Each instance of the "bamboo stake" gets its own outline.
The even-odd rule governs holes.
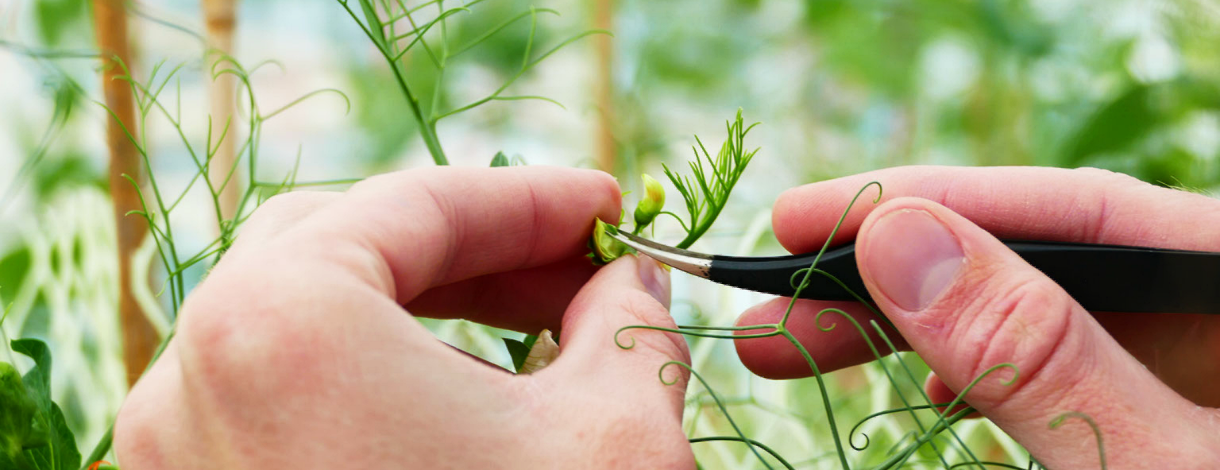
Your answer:
[[[597,129],[595,154],[598,166],[602,171],[613,172],[616,164],[617,148],[614,138],[614,126],[615,121],[613,83],[613,48],[608,35],[598,35],[594,37],[597,61],[597,73],[595,85],[595,96],[597,107],[600,111]],[[613,0],[595,0],[594,28],[611,31],[613,20]]]
[[[133,290],[132,257],[147,235],[147,223],[139,217],[126,217],[129,211],[140,209],[138,190],[122,176],[128,175],[137,181],[143,181],[141,160],[134,143],[130,141],[124,127],[133,134],[137,135],[132,92],[128,83],[114,78],[125,73],[118,61],[130,68],[132,64],[132,55],[128,47],[127,18],[123,0],[92,0],[93,14],[96,38],[103,61],[102,88],[106,104],[120,123],[112,119],[107,122],[107,144],[110,155],[109,168],[109,186],[114,205],[119,263],[119,313],[123,345],[123,356],[129,386],[134,384],[151,358],[159,340],[157,333],[136,301]]]
[[[220,200],[221,216],[226,220],[233,220],[240,201],[240,169],[233,170],[236,158],[235,152],[237,139],[235,135],[237,127],[230,122],[228,132],[221,142],[209,167],[209,178],[215,187],[220,189]],[[206,30],[210,57],[215,53],[215,58],[219,59],[232,53],[236,10],[236,0],[203,0],[202,7],[206,24]],[[235,98],[237,78],[226,73],[212,81],[209,88],[210,113],[212,118],[212,137],[218,140],[228,121],[234,116]],[[225,221],[220,220],[217,227]],[[230,178],[226,185],[225,178]],[[233,176],[229,177],[231,169]]]

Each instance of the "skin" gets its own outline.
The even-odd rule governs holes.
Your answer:
[[[1060,288],[1005,247],[996,238],[1033,239],[1220,251],[1220,201],[1195,194],[1152,186],[1126,176],[1094,169],[905,167],[884,170],[803,186],[785,192],[774,206],[773,225],[777,238],[789,250],[797,254],[818,249],[851,197],[869,181],[880,181],[885,191],[880,204],[861,203],[851,211],[833,243],[857,242],[857,261],[869,293],[903,338],[902,348],[918,352],[934,372],[925,386],[935,402],[946,402],[986,369],[1000,363],[1013,363],[1021,373],[1013,383],[1010,369],[997,372],[966,395],[966,401],[1010,434],[1049,468],[1099,468],[1093,431],[1081,420],[1070,420],[1053,431],[1047,424],[1069,410],[1087,414],[1099,425],[1104,437],[1108,468],[1214,468],[1220,460],[1220,391],[1220,317],[1203,315],[1123,314],[1085,311]],[[847,303],[799,301],[788,324],[824,372],[872,360],[866,344],[851,327],[822,332],[813,324],[817,312],[828,307],[843,308],[864,324],[874,318],[865,308]],[[783,338],[737,340],[738,355],[751,370],[768,378],[790,378],[811,375],[807,364]],[[743,325],[774,323],[782,317],[788,299],[779,299],[750,308],[738,321]],[[951,250],[956,245],[962,258],[929,271],[931,253]]]
[[[176,336],[161,359],[135,387],[120,412],[115,429],[115,448],[123,469],[227,469],[496,468],[694,468],[692,453],[680,426],[686,377],[678,367],[666,370],[678,383],[666,387],[656,373],[667,360],[689,361],[685,341],[660,332],[633,334],[637,346],[624,352],[613,343],[614,332],[622,326],[641,324],[674,327],[668,314],[669,276],[650,260],[625,257],[598,271],[582,255],[595,218],[617,220],[621,190],[609,175],[591,170],[524,168],[416,170],[374,177],[344,193],[294,193],[273,198],[255,214],[234,246],[184,304]],[[561,354],[549,367],[531,375],[513,375],[440,343],[412,317],[461,318],[520,331],[561,330]]]
[[[625,325],[674,326],[668,315],[669,279],[651,260],[626,257],[597,271],[581,255],[594,218],[618,218],[620,190],[609,176],[589,170],[526,168],[414,170],[372,178],[344,193],[294,193],[274,198],[255,213],[232,250],[188,299],[167,352],[132,391],[116,423],[115,448],[124,469],[384,468],[388,461],[400,468],[694,468],[692,453],[680,426],[685,377],[681,368],[666,368],[676,385],[662,385],[656,372],[667,360],[690,362],[684,340],[655,331],[633,333],[636,347],[625,352],[613,344],[614,331]],[[835,242],[856,241],[863,278],[878,307],[896,324],[904,348],[917,350],[935,372],[926,384],[935,401],[945,401],[988,366],[1011,361],[1022,373],[1008,386],[1009,370],[983,382],[966,397],[969,403],[1007,431],[1050,468],[1097,468],[1093,431],[1075,419],[1052,431],[1047,423],[1066,410],[1089,414],[1103,430],[1110,468],[1212,468],[1220,458],[1220,394],[1212,384],[1220,367],[1219,321],[1208,317],[1089,313],[1000,244],[994,236],[1137,245],[1220,251],[1220,238],[1210,234],[1220,221],[1220,202],[1095,170],[915,168],[894,169],[799,187],[784,194],[775,205],[774,232],[790,251],[806,253],[821,245],[848,199],[869,180],[885,184],[885,202],[854,208]],[[562,330],[561,355],[549,367],[533,375],[512,375],[436,341],[413,317],[460,318],[519,331]],[[865,322],[870,314],[850,304],[800,301],[788,325],[826,371],[867,361],[866,345],[846,328],[818,332],[811,318],[825,306],[841,307]],[[786,341],[766,339],[737,341],[742,361],[761,376],[807,376],[807,366]],[[960,260],[929,276],[911,244],[935,245],[929,230],[948,234],[939,247],[960,250]],[[743,314],[741,324],[776,322],[786,300],[759,305]],[[911,280],[940,279],[943,289],[926,289]],[[923,296],[914,304],[900,292],[913,286]]]

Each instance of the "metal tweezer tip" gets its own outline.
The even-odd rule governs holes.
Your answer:
[[[682,271],[705,279],[709,278],[712,261],[712,257],[708,255],[661,244],[617,230],[612,231],[608,230],[606,234],[624,244],[660,262]]]

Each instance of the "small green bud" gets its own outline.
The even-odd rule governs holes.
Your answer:
[[[642,174],[642,178],[645,192],[644,196],[639,203],[634,213],[637,232],[648,225],[651,224],[663,209],[665,201],[665,192],[663,187],[657,180],[646,174]]]
[[[629,248],[608,235],[608,232],[616,233],[618,229],[614,226],[597,219],[591,242],[591,247],[594,252],[592,257],[595,264],[606,264],[628,252]]]

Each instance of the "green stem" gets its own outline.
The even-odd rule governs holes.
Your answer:
[[[411,91],[399,64],[382,45],[368,28],[382,28],[381,24],[375,25],[371,24],[366,28],[346,2],[339,2],[375,45],[390,66],[396,81],[407,100],[411,112],[419,126],[420,134],[430,154],[437,165],[449,165],[435,131],[435,124],[428,121],[424,116],[421,110],[417,99]]]
[[[113,425],[106,432],[85,461],[83,463],[81,470],[88,470],[89,466],[93,463],[103,459],[106,454],[109,450],[111,446],[113,438]]]

